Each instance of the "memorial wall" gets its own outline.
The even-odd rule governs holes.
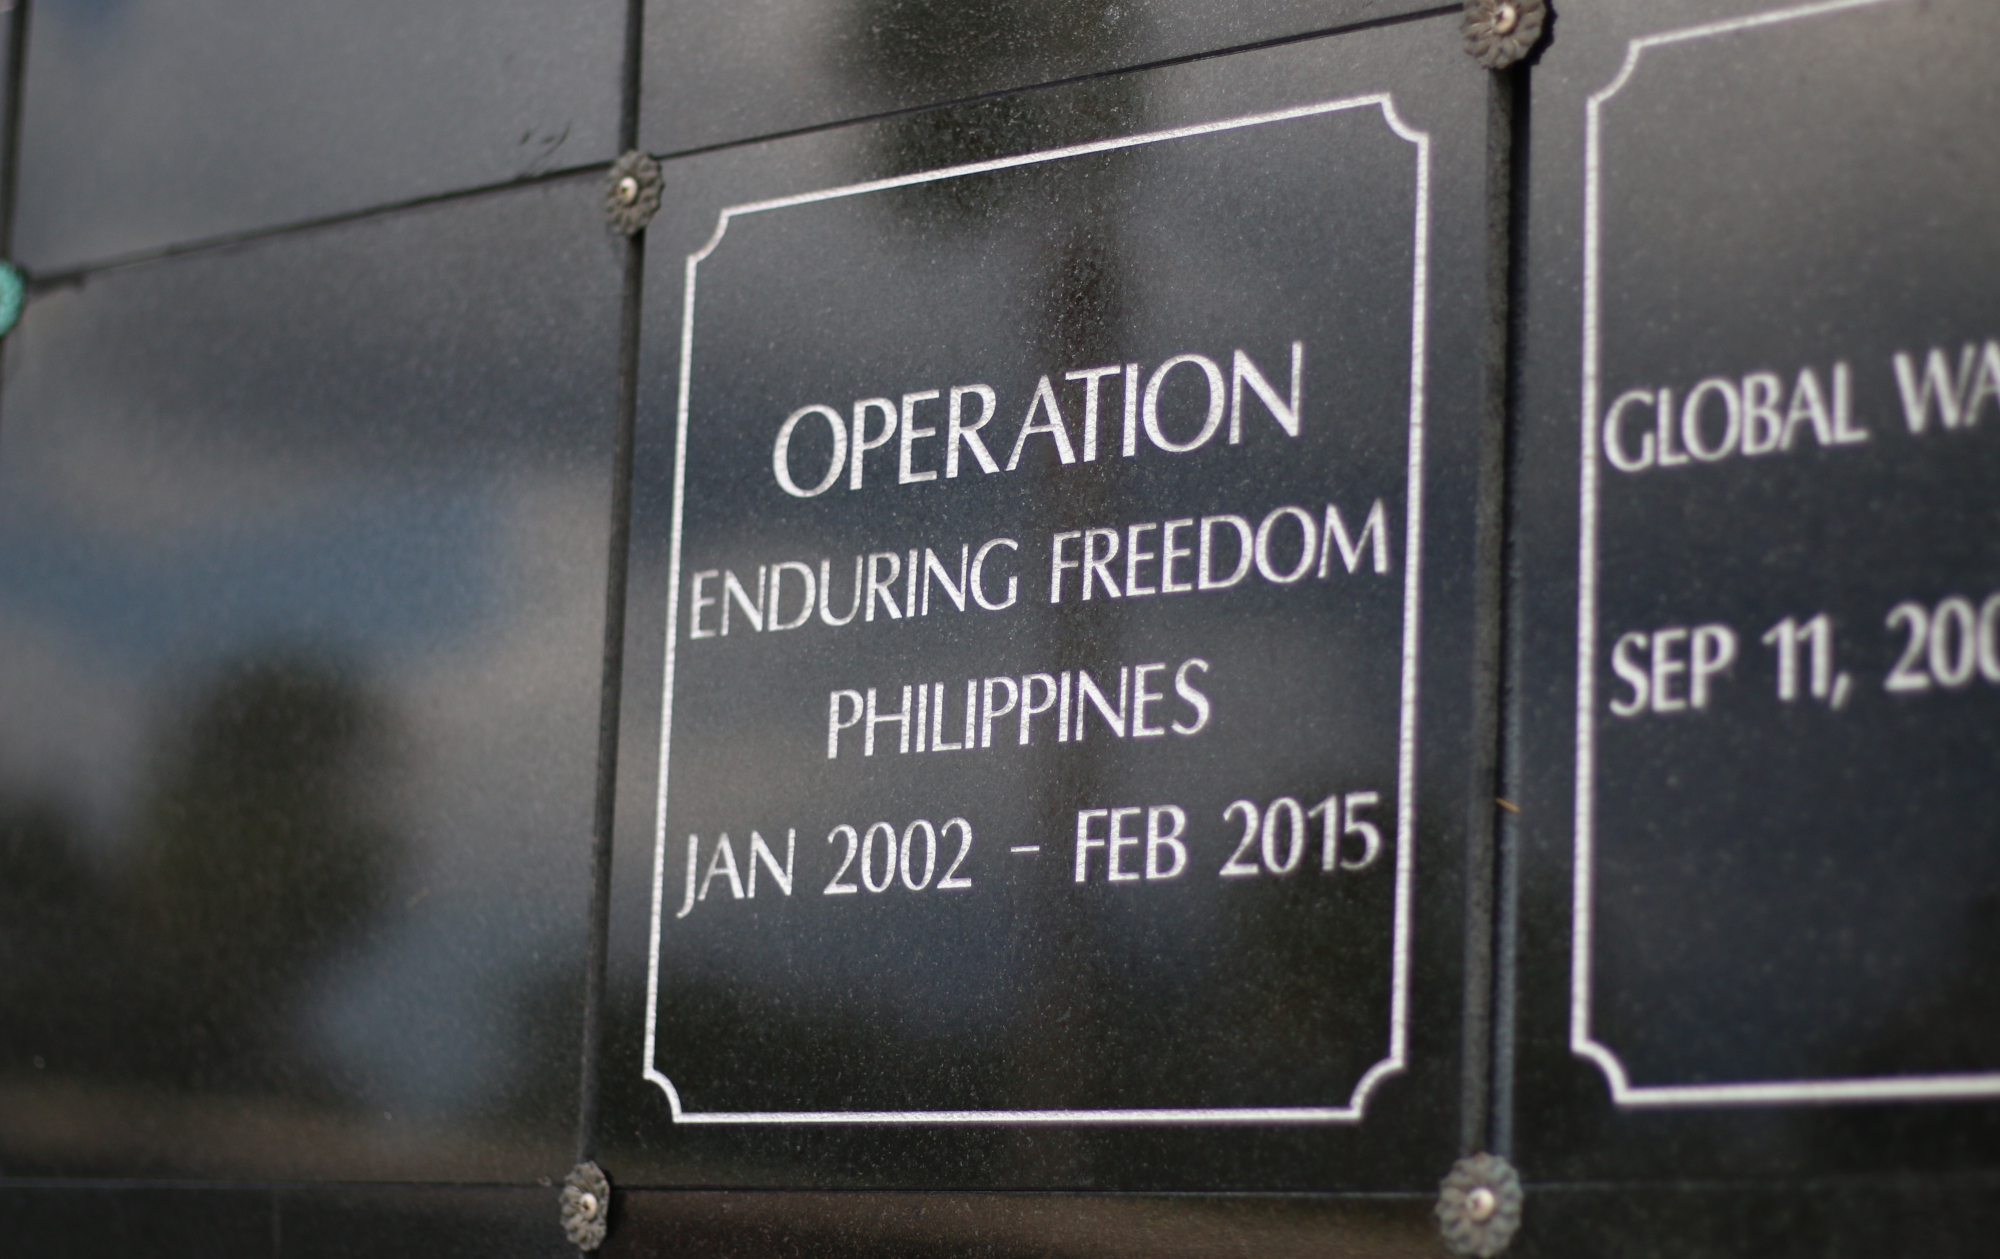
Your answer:
[[[20,0],[6,14],[0,299],[18,293],[0,356],[0,1252],[94,1255],[1980,1255],[2000,1233],[2000,485],[2000,11],[1978,0],[1692,0],[1250,3],[856,0],[382,6],[348,13]]]

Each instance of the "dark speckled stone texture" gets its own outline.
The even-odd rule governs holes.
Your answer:
[[[0,933],[0,1167],[17,1174],[371,1180],[518,1180],[566,1163],[574,1116],[619,285],[616,247],[601,237],[594,180],[571,180],[109,272],[39,297],[9,341],[0,462]]]

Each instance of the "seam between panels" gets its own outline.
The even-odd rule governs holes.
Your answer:
[[[5,69],[6,77],[4,103],[0,103],[0,261],[11,262],[13,225],[17,200],[21,120],[29,23],[30,0],[13,0],[13,7],[6,16],[9,40]],[[0,369],[4,369],[6,342],[0,338]],[[0,370],[0,381],[5,379],[4,370]]]
[[[0,258],[11,258],[13,228],[18,198],[18,180],[22,108],[31,0],[15,0],[8,15],[9,47],[5,71],[7,76],[4,111],[4,132],[0,132]]]
[[[628,0],[621,67],[619,146],[621,154],[637,147],[640,119],[643,54],[643,26],[644,0]]]
[[[576,1144],[578,1163],[594,1158],[599,1121],[608,960],[609,901],[617,784],[636,411],[637,367],[644,247],[643,232],[627,242],[621,306],[619,368],[611,481],[597,757],[590,854],[590,889]]]
[[[1491,1142],[1495,995],[1496,820],[1503,595],[1502,569],[1506,481],[1505,463],[1509,353],[1508,299],[1512,138],[1512,71],[1486,75],[1484,135],[1484,286],[1480,357],[1481,407],[1476,450],[1477,496],[1475,512],[1473,684],[1465,852],[1465,961],[1461,1077],[1460,1154],[1485,1151]]]
[[[608,170],[610,161],[596,161],[497,182],[439,192],[263,227],[258,227],[100,258],[28,275],[31,291],[41,291],[79,284],[97,273],[246,244],[302,232],[343,225],[430,206],[496,194],[567,180],[586,174]]]
[[[615,827],[632,502],[640,330],[644,274],[644,230],[628,237],[624,250],[605,594],[598,739],[590,855],[590,894],[579,1070],[576,1161],[594,1159],[600,1125],[613,835]],[[641,74],[641,43],[644,0],[628,0],[621,78],[619,131],[621,152],[633,147],[637,133]]]
[[[1517,814],[1496,813],[1496,911],[1493,925],[1494,977],[1491,1098],[1488,1143],[1491,1151],[1512,1161],[1515,1151],[1515,1089],[1519,986],[1521,825]],[[1519,457],[1524,304],[1527,278],[1527,222],[1532,63],[1526,61],[1508,70],[1509,188],[1505,208],[1507,230],[1504,298],[1506,371],[1501,466],[1510,483]],[[1499,718],[1495,734],[1496,790],[1514,800],[1520,794],[1522,605],[1516,523],[1510,495],[1500,501],[1499,606],[1500,640],[1497,651]]]

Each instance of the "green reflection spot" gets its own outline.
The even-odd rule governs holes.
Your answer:
[[[5,336],[15,325],[22,311],[25,287],[24,280],[20,270],[10,262],[0,262],[0,336]]]

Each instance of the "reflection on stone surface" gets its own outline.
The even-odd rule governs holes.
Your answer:
[[[9,1173],[516,1181],[567,1165],[574,1116],[609,463],[619,270],[603,238],[596,181],[585,178],[116,270],[41,296],[7,343],[6,420],[0,435],[0,816],[5,834],[4,1009],[31,1013],[0,1021],[0,1163]]]
[[[128,852],[106,870],[92,869],[53,813],[30,805],[6,820],[5,922],[21,925],[8,975],[31,990],[9,995],[5,1053],[13,1061],[30,1056],[61,1077],[95,1077],[180,1090],[218,1084],[237,1094],[257,1094],[274,1084],[325,1096],[330,1081],[300,1080],[293,1059],[314,971],[378,919],[406,847],[374,807],[372,779],[389,767],[390,723],[380,703],[328,663],[300,654],[230,661],[187,719],[163,722],[154,758],[158,769]],[[130,964],[111,968],[91,964],[109,939]]]
[[[1042,0],[955,5],[946,0],[765,0],[753,4],[715,5],[693,0],[650,0],[647,6],[642,143],[651,153],[665,154],[1104,73],[1437,8],[1430,0],[1108,0],[1071,4]]]
[[[133,926],[144,938],[133,955],[158,957],[163,968],[146,1002],[164,1007],[151,1021],[200,1045],[201,1075],[242,1085],[271,1070],[265,1039],[296,1035],[300,999],[311,970],[361,935],[379,918],[407,847],[381,816],[377,780],[393,766],[389,722],[379,703],[327,664],[307,658],[276,658],[223,666],[221,682],[197,706],[179,747],[162,748],[163,771],[148,804],[132,882]]]
[[[882,108],[904,103],[945,101],[977,89],[982,84],[1033,84],[1059,49],[1061,58],[1087,64],[1114,64],[1119,51],[1133,46],[1147,19],[1146,7],[1131,0],[1001,0],[997,3],[967,4],[944,0],[847,0],[838,17],[840,34],[823,48],[829,68]]]
[[[124,254],[507,181],[613,157],[624,5],[616,0],[581,0],[554,8],[525,0],[490,0],[470,22],[457,5],[433,0],[370,0],[333,9],[271,7],[234,1],[45,0],[34,8],[25,92],[21,197],[14,244],[29,269],[43,273]]]

